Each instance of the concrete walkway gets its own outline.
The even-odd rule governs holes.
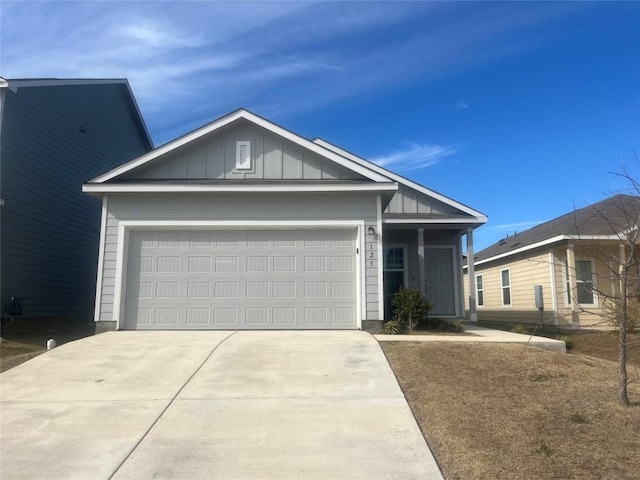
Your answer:
[[[443,478],[378,343],[367,332],[111,332],[65,344],[0,375],[1,422],[0,427],[0,478],[5,479],[353,479],[439,479]]]
[[[544,337],[524,335],[510,332],[479,327],[472,325],[464,324],[465,332],[471,335],[375,335],[375,338],[380,341],[394,341],[421,342],[425,341],[434,342],[465,342],[498,343],[504,343],[528,345],[555,351],[566,352],[566,342]]]

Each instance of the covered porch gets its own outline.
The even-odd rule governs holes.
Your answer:
[[[446,225],[418,220],[400,222],[387,219],[383,224],[382,240],[383,248],[382,277],[384,304],[384,321],[393,319],[392,299],[396,292],[403,288],[419,290],[432,305],[430,315],[447,319],[459,319],[465,316],[463,278],[463,253],[473,258],[473,229],[479,226],[466,223]],[[465,248],[462,239],[465,234],[467,239]],[[476,321],[475,316],[470,316],[469,320]]]

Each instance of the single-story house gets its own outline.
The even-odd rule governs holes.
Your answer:
[[[504,239],[477,253],[472,266],[474,280],[471,285],[477,299],[477,317],[479,321],[509,323],[538,323],[541,319],[535,300],[534,286],[542,285],[543,299],[543,320],[545,324],[574,327],[592,326],[604,323],[602,314],[603,298],[620,296],[618,269],[621,259],[629,258],[631,248],[638,248],[627,233],[636,229],[640,220],[640,196],[618,194],[599,202],[577,210]],[[469,274],[465,266],[465,278]],[[465,307],[469,309],[468,299]]]
[[[80,187],[84,181],[152,149],[153,145],[126,79],[0,79],[0,310],[14,316],[43,320],[76,319],[90,322],[94,315],[94,288],[97,270],[98,247],[95,240],[100,230],[100,202],[83,194]]]
[[[487,221],[483,214],[320,139],[308,140],[242,108],[99,176],[83,185],[83,192],[103,198],[96,305],[97,330],[112,329],[375,329],[390,317],[389,299],[401,286],[423,290],[433,305],[433,314],[454,319],[464,315],[461,237]]]

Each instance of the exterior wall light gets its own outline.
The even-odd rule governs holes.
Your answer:
[[[369,235],[375,235],[375,230],[373,226],[369,226],[367,229],[368,236]]]

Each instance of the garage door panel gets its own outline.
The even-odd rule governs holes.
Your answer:
[[[356,229],[316,229],[312,230],[184,231],[134,231],[130,234],[125,297],[125,328],[154,329],[190,329],[357,328],[356,309],[355,253]]]

